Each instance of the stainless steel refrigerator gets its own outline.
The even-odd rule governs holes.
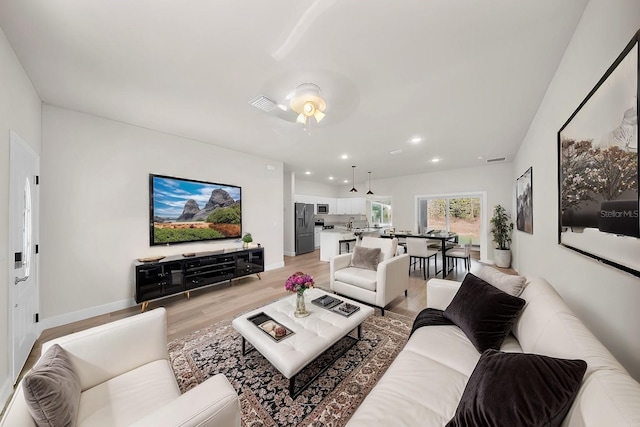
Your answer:
[[[295,249],[296,255],[302,254],[314,251],[315,247],[314,240],[314,204],[295,203]]]

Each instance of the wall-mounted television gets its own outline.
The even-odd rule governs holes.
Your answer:
[[[241,187],[233,185],[201,181],[160,175],[150,174],[149,179],[150,203],[150,245],[163,245],[193,242],[240,238],[242,232]]]

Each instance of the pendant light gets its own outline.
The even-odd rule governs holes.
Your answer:
[[[355,167],[357,166],[352,166],[353,175],[352,184],[353,185],[351,190],[349,191],[352,192],[358,192],[358,191],[355,187]]]
[[[371,176],[371,172],[368,172],[369,176],[369,191],[365,194],[369,195],[373,195],[375,194],[371,191],[370,180]]]

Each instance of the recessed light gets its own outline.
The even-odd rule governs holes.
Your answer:
[[[410,141],[410,142],[416,144],[414,143],[418,143],[422,141],[422,138],[420,137],[413,137]]]
[[[306,175],[310,175],[312,173],[310,171],[306,171],[305,173]]]
[[[343,182],[346,183],[350,182],[349,181],[345,179]]]
[[[341,154],[341,159],[348,159],[348,155],[347,154],[343,154],[342,156]]]
[[[330,177],[327,179],[332,180],[335,178],[333,176],[328,176]]]
[[[397,150],[391,151],[390,154],[393,155],[399,154],[403,153],[403,149],[399,149]]]
[[[482,156],[478,156],[477,158],[478,160],[482,160],[485,158]]]
[[[438,158],[433,158],[431,161],[434,163],[438,162],[441,160]]]

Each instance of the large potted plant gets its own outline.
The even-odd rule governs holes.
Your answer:
[[[496,205],[491,220],[491,232],[493,235],[493,239],[496,244],[494,252],[495,256],[495,265],[502,268],[509,268],[511,263],[511,253],[510,249],[511,237],[514,225],[506,211],[505,208],[500,205]]]

